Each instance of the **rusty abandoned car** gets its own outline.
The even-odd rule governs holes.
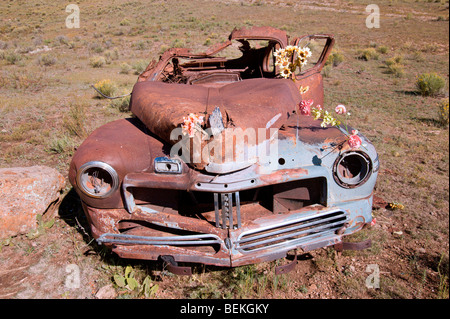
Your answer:
[[[211,47],[205,52],[195,54],[184,48],[170,48],[156,61],[152,61],[138,78],[131,93],[130,110],[134,116],[109,123],[98,128],[78,148],[70,165],[69,178],[80,198],[92,232],[98,243],[109,246],[119,257],[149,260],[164,260],[175,271],[188,274],[190,267],[181,267],[178,262],[232,267],[274,260],[290,256],[293,251],[307,252],[322,247],[333,246],[339,249],[360,249],[369,247],[370,242],[346,243],[344,237],[360,230],[372,222],[372,198],[379,167],[377,152],[369,140],[346,125],[323,125],[325,120],[301,111],[299,105],[309,107],[313,102],[317,112],[322,112],[324,93],[321,71],[334,43],[334,36],[321,34],[289,39],[284,31],[268,27],[234,29],[227,41]],[[286,71],[277,59],[281,53],[294,47],[304,49],[284,58],[293,65],[305,51],[308,61]],[[350,143],[352,136],[358,140],[361,146]]]

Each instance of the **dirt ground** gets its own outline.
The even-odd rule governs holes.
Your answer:
[[[375,191],[373,214],[377,220],[375,225],[350,237],[349,241],[372,240],[372,247],[366,250],[337,252],[332,247],[299,254],[298,264],[291,273],[276,276],[274,272],[275,266],[290,262],[283,260],[229,269],[195,265],[193,277],[172,275],[160,262],[121,259],[93,241],[78,198],[68,182],[59,208],[53,217],[54,224],[37,234],[27,234],[0,240],[0,299],[92,299],[96,298],[221,299],[448,299],[449,253],[449,168],[448,126],[438,123],[437,106],[448,94],[448,1],[380,1],[381,28],[368,30],[364,24],[367,14],[365,10],[370,1],[217,1],[178,1],[176,6],[170,1],[156,0],[145,3],[116,0],[99,7],[94,1],[79,1],[81,25],[80,29],[69,29],[64,26],[66,1],[56,1],[46,4],[35,1],[1,2],[0,7],[0,167],[46,165],[56,168],[67,178],[68,166],[74,151],[87,135],[102,124],[131,115],[109,101],[97,98],[89,85],[103,79],[114,79],[119,93],[129,91],[135,82],[140,63],[145,65],[169,46],[187,46],[196,51],[204,50],[207,44],[222,41],[235,26],[268,25],[281,28],[293,36],[314,33],[333,33],[336,37],[336,51],[344,55],[343,63],[324,71],[325,100],[329,107],[338,103],[346,104],[354,112],[353,124],[375,144],[381,160],[381,167]],[[436,72],[446,80],[446,86],[436,97],[424,97],[417,93],[415,83],[417,76],[425,72]],[[361,49],[374,48],[378,58],[361,60]],[[107,62],[100,68],[92,67],[90,58],[103,55]],[[395,72],[387,67],[388,60],[397,58],[399,67]],[[134,278],[138,285],[121,285],[121,279]],[[33,53],[47,45],[51,50]],[[393,203],[401,203],[396,209],[391,207]]]

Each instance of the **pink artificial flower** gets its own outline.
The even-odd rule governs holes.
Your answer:
[[[336,105],[335,111],[336,113],[341,115],[346,114],[347,111],[345,106],[343,105],[338,105],[337,107]]]
[[[183,117],[183,122],[182,127],[183,133],[187,133],[190,137],[193,137],[195,133],[196,126],[200,126],[203,122],[204,120],[204,116],[199,116],[192,113],[190,113],[187,117]]]
[[[357,130],[352,130],[352,135],[349,137],[348,142],[349,146],[352,148],[358,148],[361,146],[362,142],[362,141],[358,135],[357,136],[358,132]]]
[[[299,104],[299,106],[300,114],[303,115],[309,116],[311,113],[311,107],[313,103],[313,100],[311,99],[309,100],[302,100]]]
[[[370,224],[370,226],[374,226],[376,223],[376,218],[373,218]]]

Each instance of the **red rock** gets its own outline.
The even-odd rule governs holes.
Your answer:
[[[40,214],[47,218],[54,214],[56,206],[55,203],[59,203],[61,191],[65,188],[65,179],[58,171],[52,168],[43,166],[0,168],[0,238],[5,238],[20,234],[24,234],[37,227],[37,221],[36,216]]]

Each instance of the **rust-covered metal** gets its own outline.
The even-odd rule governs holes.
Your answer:
[[[322,247],[331,246],[345,249],[352,246],[342,244],[344,237],[370,224],[373,191],[379,167],[378,156],[372,144],[360,134],[365,149],[353,150],[346,142],[347,136],[341,127],[323,127],[311,117],[298,115],[297,106],[301,100],[313,99],[315,104],[324,105],[323,84],[320,72],[335,41],[332,35],[313,35],[289,39],[285,32],[267,26],[233,30],[227,41],[213,46],[201,54],[181,48],[168,49],[157,61],[152,61],[139,77],[132,91],[130,109],[134,117],[115,121],[100,127],[89,136],[77,150],[70,165],[69,178],[80,197],[94,237],[122,257],[165,261],[169,269],[180,274],[190,274],[190,269],[177,264],[183,262],[232,267],[284,258],[290,250],[309,251]],[[323,41],[312,64],[295,74],[294,80],[281,78],[274,57],[275,50],[290,45],[307,45],[312,41]],[[191,113],[204,116],[203,133],[190,138],[178,133],[184,117]],[[231,48],[236,49],[241,55],[229,58],[222,53]],[[277,270],[281,273],[291,270],[295,261]],[[251,132],[259,134],[257,139],[251,139]],[[336,178],[345,178],[343,183],[336,182]],[[250,156],[255,149],[260,153]]]

